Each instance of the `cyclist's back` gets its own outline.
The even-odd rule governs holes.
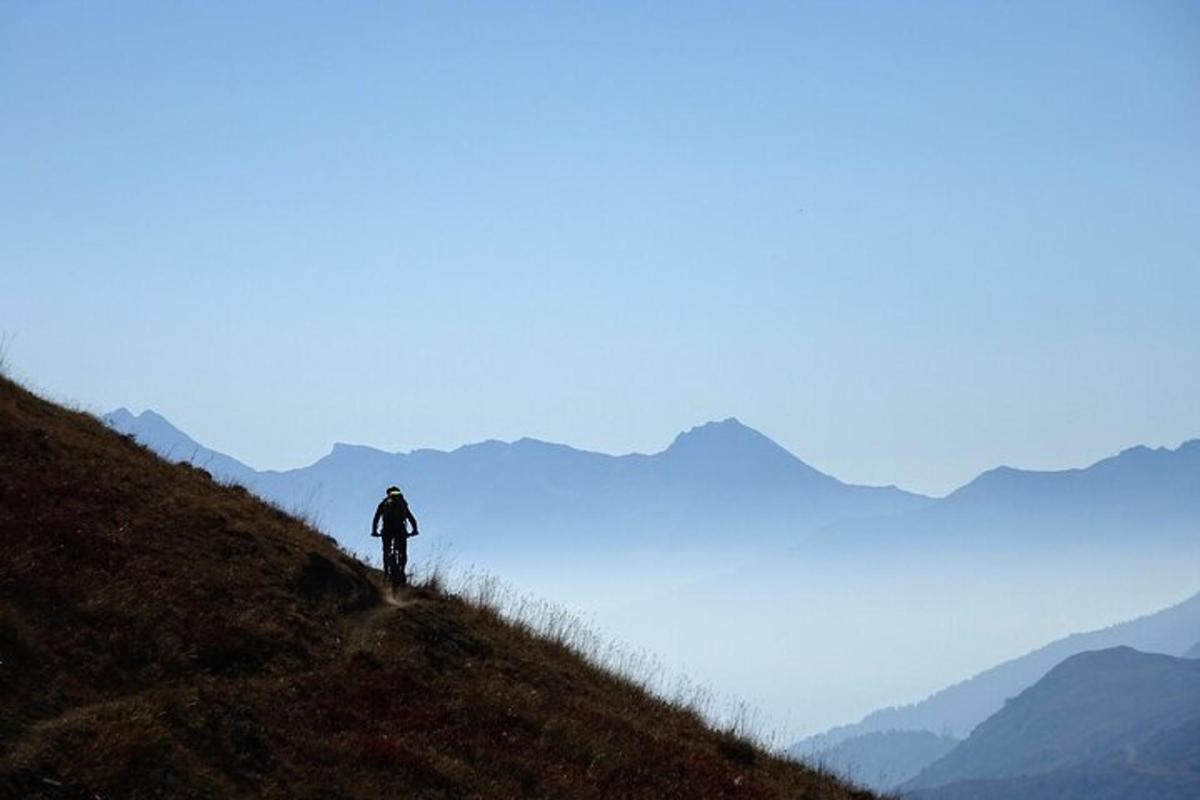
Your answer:
[[[404,585],[406,581],[407,549],[407,537],[418,535],[417,521],[413,515],[403,494],[398,486],[392,486],[387,489],[385,497],[378,506],[373,519],[371,536],[376,537],[382,534],[383,554],[385,571],[394,586]]]

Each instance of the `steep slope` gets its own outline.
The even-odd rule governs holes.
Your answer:
[[[560,645],[531,637],[488,612],[428,588],[414,590],[397,605],[383,602],[372,573],[305,525],[193,467],[168,464],[88,416],[58,408],[0,378],[0,795],[8,797],[270,798],[483,797],[867,797],[792,763],[777,760],[594,667]]]
[[[951,735],[964,738],[980,723],[1001,709],[1005,701],[1028,688],[1065,659],[1082,652],[1125,646],[1143,651],[1179,656],[1190,647],[1200,629],[1200,593],[1178,604],[1155,613],[1102,629],[1068,636],[1018,658],[1002,663],[971,678],[942,690],[915,704],[878,710],[853,725],[841,726],[796,744],[793,752],[803,753],[830,747],[850,738],[873,732],[900,730],[948,731]]]
[[[1194,658],[1192,659],[1200,658],[1200,642],[1199,642],[1182,655],[1182,657],[1187,658]]]
[[[1195,731],[1200,718],[1200,662],[1121,648],[1078,654],[1061,664],[978,727],[969,738],[906,785],[905,791],[955,784],[972,784],[956,790],[969,797],[976,784],[1055,773],[1060,784],[1067,775],[1086,780],[1090,768],[1102,773],[1120,765],[1138,765],[1142,749],[1148,747],[1151,762],[1171,786],[1187,782],[1194,763],[1196,745],[1179,751],[1185,731]],[[1193,791],[1200,793],[1200,773],[1190,775]]]
[[[322,527],[352,549],[364,549],[370,512],[387,484],[402,483],[419,513],[449,539],[470,552],[604,548],[616,546],[666,546],[720,542],[735,525],[745,545],[790,543],[832,521],[894,513],[923,506],[929,499],[893,488],[847,485],[811,467],[763,435],[732,418],[702,425],[680,434],[667,449],[655,454],[604,455],[526,438],[510,443],[487,441],[446,452],[431,450],[389,453],[369,447],[341,444],[311,466],[282,472],[224,472],[216,459],[209,457],[218,477],[233,479],[287,508],[302,508],[321,519]],[[165,435],[154,414],[144,431],[140,422],[149,412],[134,418],[109,415],[114,425],[163,455],[167,443],[180,458],[182,432]]]
[[[120,433],[133,436],[136,440],[169,461],[182,462],[201,468],[222,480],[241,483],[245,483],[254,477],[255,471],[245,464],[231,457],[205,447],[181,431],[160,415],[148,409],[136,416],[123,407],[103,416],[103,421]]]

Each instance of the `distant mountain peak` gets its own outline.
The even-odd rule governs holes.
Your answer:
[[[1123,449],[1115,456],[1107,460],[1126,460],[1171,457],[1189,457],[1200,452],[1200,438],[1182,441],[1177,447],[1173,448],[1166,446],[1151,447],[1144,445],[1136,445]]]
[[[386,452],[372,446],[341,442],[335,442],[332,447],[330,454],[332,456],[377,455],[382,454],[387,456]]]
[[[953,503],[983,501],[1006,503],[1027,503],[1031,492],[1049,494],[1061,491],[1065,481],[1071,481],[1073,490],[1085,485],[1106,486],[1096,491],[1112,491],[1112,486],[1125,483],[1150,480],[1149,476],[1160,476],[1166,472],[1195,471],[1200,464],[1200,438],[1181,442],[1177,447],[1134,445],[1086,466],[1056,469],[1030,469],[1002,466],[987,470],[946,497]]]
[[[711,421],[694,427],[678,435],[667,449],[657,457],[694,463],[699,468],[709,471],[727,472],[731,470],[741,478],[752,479],[754,475],[781,469],[794,476],[798,472],[829,481],[835,480],[813,468],[765,435],[732,417],[717,421]]]
[[[677,435],[668,450],[679,447],[704,446],[723,446],[752,444],[761,446],[766,445],[780,449],[778,445],[763,434],[745,425],[733,416],[719,421],[710,421],[693,427]]]
[[[126,407],[122,406],[111,412],[103,415],[102,419],[111,427],[120,428],[136,424],[140,430],[153,429],[160,434],[167,433],[183,438],[187,438],[185,434],[177,428],[166,418],[150,409],[146,409],[135,415]]]
[[[146,409],[136,416],[124,406],[101,416],[101,420],[109,427],[123,434],[132,435],[142,444],[150,448],[167,460],[185,461],[203,466],[224,479],[243,481],[252,478],[254,470],[232,457],[203,446],[164,417],[151,409]]]
[[[128,408],[122,406],[102,416],[102,420],[112,426],[120,426],[138,418],[130,412]]]

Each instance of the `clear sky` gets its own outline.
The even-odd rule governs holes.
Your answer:
[[[209,445],[264,468],[303,465],[343,440],[399,449],[529,435],[609,452],[659,450],[682,428],[733,414],[838,478],[942,493],[999,462],[1039,468],[1083,464],[1135,443],[1175,445],[1200,434],[1200,10],[1197,2],[679,3],[44,3],[0,4],[0,329],[8,335],[10,371],[53,396],[97,410],[152,407]]]

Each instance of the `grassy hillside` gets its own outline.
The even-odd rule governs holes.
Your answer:
[[[586,663],[564,647],[530,637],[485,610],[428,588],[414,589],[395,603],[384,601],[372,571],[340,552],[331,540],[238,489],[217,485],[201,470],[166,463],[88,416],[54,406],[0,378],[0,795],[18,797],[502,798],[506,797],[617,798],[867,798],[827,777],[766,754]]]

